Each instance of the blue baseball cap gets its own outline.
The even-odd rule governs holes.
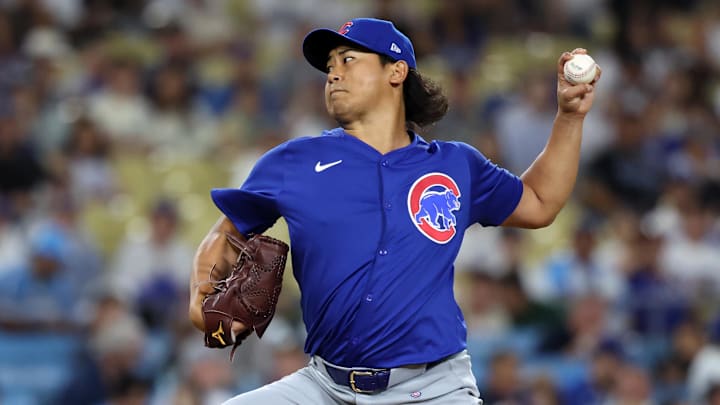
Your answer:
[[[327,72],[326,68],[329,52],[340,45],[356,45],[376,53],[387,56],[396,61],[402,60],[406,62],[410,68],[416,69],[416,61],[413,46],[409,38],[401,32],[389,21],[372,18],[357,18],[343,24],[337,31],[324,28],[313,30],[306,36],[303,42],[303,53],[308,62],[314,67],[323,72]]]
[[[60,230],[53,226],[45,226],[30,238],[30,251],[32,255],[56,261],[61,261],[64,255],[65,241],[64,235]]]

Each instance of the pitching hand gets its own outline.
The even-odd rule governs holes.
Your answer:
[[[573,85],[566,80],[564,76],[564,64],[568,61],[576,54],[587,54],[586,50],[581,48],[577,48],[571,52],[564,52],[560,57],[558,61],[557,70],[558,79],[557,92],[558,106],[559,112],[579,115],[583,116],[588,113],[592,105],[594,98],[594,88],[601,76],[601,68],[597,65],[597,72],[594,80],[588,84],[583,84]]]

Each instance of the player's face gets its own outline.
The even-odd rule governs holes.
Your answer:
[[[391,88],[389,79],[390,70],[380,62],[380,58],[377,54],[364,52],[345,46],[340,46],[330,52],[327,63],[328,75],[325,87],[325,93],[326,107],[331,116],[341,123],[347,123],[359,119],[373,109],[380,105],[379,101],[389,93]]]

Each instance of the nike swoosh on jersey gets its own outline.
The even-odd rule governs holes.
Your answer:
[[[342,160],[339,160],[325,164],[321,164],[320,160],[316,163],[315,168],[315,172],[319,173],[323,171],[339,164],[342,163]]]

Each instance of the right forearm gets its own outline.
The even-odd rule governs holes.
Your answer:
[[[213,291],[213,282],[225,278],[229,273],[237,254],[227,241],[226,233],[230,233],[238,237],[242,237],[230,220],[223,216],[216,223],[201,242],[194,256],[190,284],[190,304],[189,313],[191,321],[200,329],[204,328],[200,307],[205,296]]]

